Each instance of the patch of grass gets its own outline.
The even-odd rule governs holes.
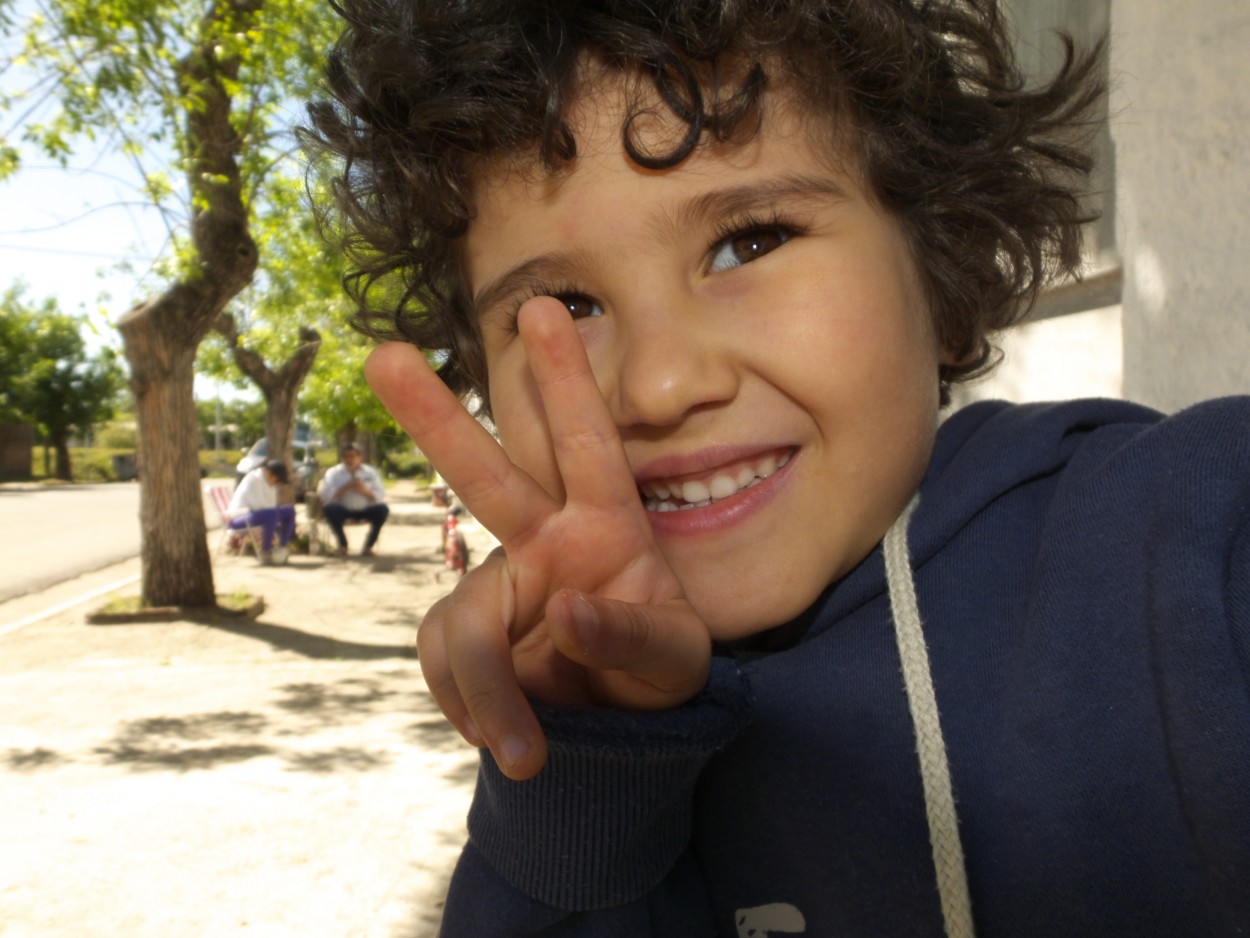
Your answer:
[[[213,623],[222,618],[245,617],[255,619],[265,608],[264,598],[241,589],[229,594],[218,594],[214,607],[200,608],[172,607],[155,607],[144,603],[140,596],[113,596],[108,598],[101,607],[88,614],[87,621],[96,624],[115,624],[153,622],[167,622],[182,619],[199,622]]]
[[[232,593],[218,595],[218,604],[224,609],[235,612],[241,612],[247,610],[257,599],[256,595],[247,592],[243,590],[238,590]]]
[[[135,613],[145,608],[141,596],[111,596],[104,602],[99,611],[109,615],[122,615]]]

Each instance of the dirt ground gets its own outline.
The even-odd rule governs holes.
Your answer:
[[[452,586],[438,553],[439,525],[397,504],[395,521],[385,526],[376,558],[293,557],[287,566],[259,567],[252,558],[216,557],[217,592],[247,591],[263,595],[267,607],[258,619],[91,625],[85,619],[103,600],[76,601],[133,578],[139,563],[132,561],[0,606],[0,930],[4,938],[255,936],[429,938],[436,933],[448,876],[459,851],[478,756],[444,723],[423,682],[412,643],[425,610]],[[485,531],[469,530],[476,558],[491,546]],[[356,549],[362,531],[348,529]]]

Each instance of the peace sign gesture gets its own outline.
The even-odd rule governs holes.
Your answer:
[[[528,301],[518,315],[518,328],[541,401],[565,496],[561,502],[518,466],[435,375],[416,348],[398,343],[381,346],[370,358],[365,373],[374,391],[475,516],[503,545],[428,612],[418,634],[419,657],[429,686],[444,713],[471,744],[489,746],[503,772],[516,780],[535,775],[546,761],[545,740],[525,695],[558,705],[600,705],[659,710],[681,704],[703,689],[710,666],[711,646],[707,628],[686,601],[677,580],[655,544],[618,432],[597,386],[576,328],[562,304],[546,296]]]

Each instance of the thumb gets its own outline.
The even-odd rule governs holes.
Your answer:
[[[546,615],[550,638],[561,653],[590,670],[592,687],[600,704],[636,709],[666,709],[681,705],[702,690],[710,672],[711,642],[707,628],[685,599],[655,604],[637,604],[607,599],[568,589],[556,593],[547,603]]]

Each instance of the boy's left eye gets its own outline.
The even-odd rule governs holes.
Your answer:
[[[712,259],[709,266],[710,271],[718,272],[738,267],[764,256],[791,239],[792,231],[780,226],[755,227],[729,236],[714,247]]]

